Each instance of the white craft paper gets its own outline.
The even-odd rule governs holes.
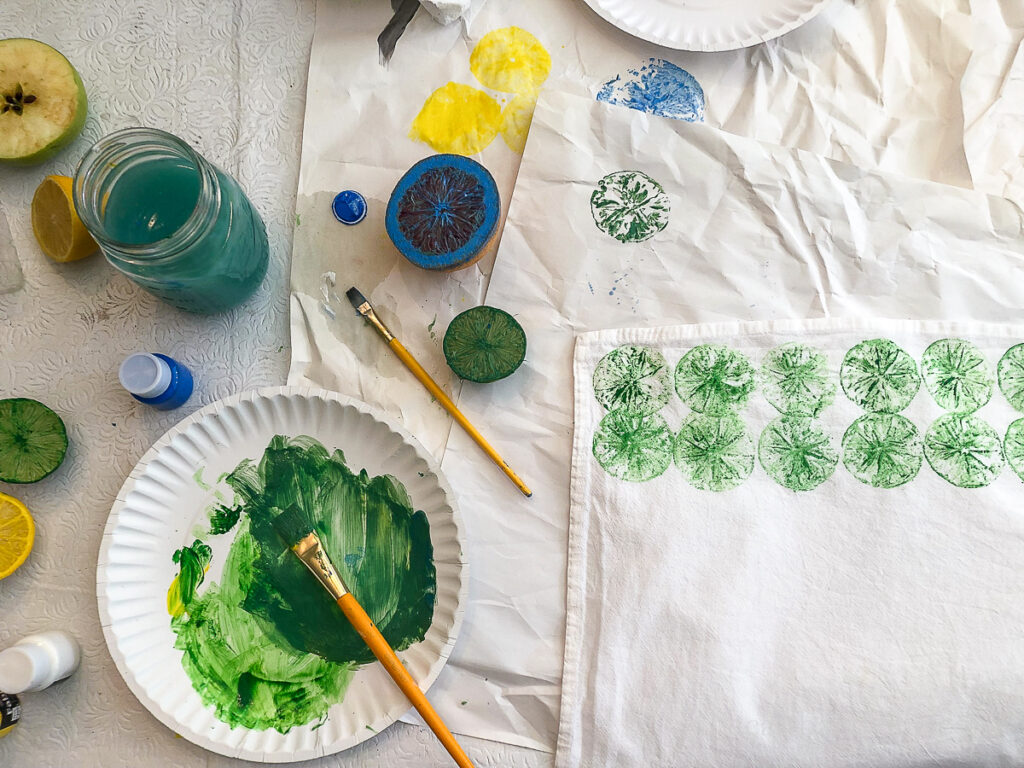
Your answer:
[[[960,0],[837,0],[803,28],[762,46],[723,54],[690,54],[661,49],[630,37],[602,21],[581,2],[541,0],[486,4],[469,22],[440,27],[425,13],[418,14],[400,40],[388,67],[381,67],[375,39],[392,14],[388,3],[320,2],[309,76],[292,269],[292,362],[289,384],[324,386],[364,400],[394,415],[437,456],[445,449],[452,424],[375,335],[344,303],[344,289],[356,284],[427,370],[455,396],[461,388],[444,363],[439,344],[451,316],[484,300],[494,254],[469,269],[447,275],[422,272],[401,259],[383,231],[384,207],[397,180],[416,161],[434,150],[408,137],[410,125],[431,92],[451,81],[484,89],[469,70],[470,53],[486,32],[514,24],[535,34],[553,58],[548,90],[565,76],[581,94],[571,126],[547,118],[547,143],[556,133],[559,146],[532,164],[525,200],[550,171],[552,187],[539,203],[524,202],[519,223],[502,240],[509,257],[493,300],[527,321],[537,304],[552,308],[539,327],[568,328],[590,301],[595,328],[610,320],[629,325],[641,307],[670,323],[686,319],[695,301],[712,320],[753,312],[803,316],[823,314],[826,302],[862,306],[882,287],[879,306],[905,305],[890,283],[903,279],[899,268],[879,265],[862,279],[849,267],[835,297],[824,283],[820,300],[804,281],[825,279],[818,249],[857,253],[861,237],[878,249],[909,226],[888,199],[889,182],[859,194],[877,221],[846,220],[834,234],[826,220],[845,221],[845,188],[829,163],[783,153],[799,178],[814,178],[814,184],[757,200],[740,195],[735,205],[759,207],[730,235],[733,250],[757,253],[761,262],[721,271],[709,252],[700,264],[680,267],[676,250],[645,251],[625,262],[621,254],[583,261],[580,211],[568,199],[576,161],[606,151],[666,167],[683,179],[677,153],[650,141],[644,134],[609,127],[591,117],[612,109],[590,103],[602,84],[655,57],[670,61],[694,75],[705,93],[704,120],[712,126],[862,165],[968,187],[971,183],[963,140],[962,80],[975,42],[972,18]],[[468,403],[487,402],[473,420],[527,480],[544,488],[526,502],[460,433],[456,489],[465,508],[473,574],[466,620],[456,651],[436,687],[440,711],[454,731],[549,750],[555,745],[561,669],[570,412],[560,398],[569,375],[567,347],[531,334],[529,358],[549,384],[537,387],[525,373],[485,389],[473,384]],[[677,191],[678,211],[714,225],[700,245],[715,249],[730,228],[722,210],[715,219],[717,190],[710,186],[695,198]],[[507,210],[522,158],[498,137],[477,157],[494,174]],[[370,204],[366,220],[352,228],[334,221],[329,202],[339,190],[358,189]],[[918,294],[959,292],[948,280],[904,266]],[[750,185],[781,183],[768,150],[757,150]],[[1008,293],[995,268],[976,275],[976,296]],[[701,278],[684,302],[664,285],[686,269]],[[960,225],[1004,231],[1004,223],[985,224],[978,203],[968,203]],[[323,274],[336,274],[335,320],[321,308]],[[807,289],[776,302],[775,292],[783,278]],[[747,161],[733,156],[717,177],[723,183]],[[928,237],[942,240],[944,224],[928,224]],[[625,125],[644,117],[618,106]],[[994,91],[985,101],[1015,110]],[[912,186],[899,194],[916,201],[920,191]],[[819,222],[812,237],[800,217]],[[948,312],[963,312],[964,303],[953,299]],[[780,251],[790,254],[781,265],[772,263]],[[850,177],[868,176],[840,165]],[[503,104],[510,95],[489,92]],[[921,309],[939,303],[916,299]],[[524,263],[525,249],[539,255]],[[961,246],[973,249],[974,233]]]
[[[662,351],[671,367],[692,347],[706,343],[729,346],[758,366],[766,351],[783,342],[803,342],[823,352],[835,383],[846,351],[865,339],[889,338],[919,362],[928,343],[948,337],[970,339],[986,358],[984,369],[994,380],[996,363],[1008,348],[1024,340],[1024,326],[829,320],[805,322],[693,325],[581,334],[575,348],[575,427],[569,556],[568,629],[557,768],[619,768],[686,763],[694,768],[766,765],[817,766],[1018,765],[1024,755],[1024,648],[1019,641],[1024,624],[1024,517],[1020,513],[1024,482],[1007,466],[986,488],[957,489],[923,463],[916,477],[900,487],[880,490],[860,482],[840,462],[832,475],[811,491],[790,491],[771,479],[759,461],[743,485],[718,493],[693,489],[675,463],[653,481],[628,483],[606,473],[592,455],[591,444],[604,410],[593,395],[592,374],[601,357],[622,344],[640,344]],[[840,391],[816,420],[839,454],[845,429],[865,413]],[[923,386],[902,414],[924,435],[929,425],[945,413]],[[754,440],[778,414],[757,389],[739,415]],[[1020,417],[998,390],[976,414],[1002,435]],[[675,395],[660,413],[676,431],[689,410]]]

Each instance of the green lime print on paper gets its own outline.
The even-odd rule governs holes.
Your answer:
[[[994,429],[979,417],[952,413],[939,418],[928,428],[924,441],[924,451],[926,459],[935,472],[953,485],[963,488],[976,488],[988,485],[996,478],[1002,469],[1004,461],[1000,437]]]
[[[861,342],[847,352],[840,370],[840,382],[845,393],[850,400],[867,411],[893,413],[903,410],[913,399],[920,387],[920,378],[916,364],[911,356],[891,341],[886,339],[874,339]]]
[[[675,388],[681,400],[693,410],[708,415],[721,415],[743,408],[755,386],[755,372],[753,366],[741,353],[721,345],[701,345],[688,351],[675,367]]]
[[[901,414],[876,414],[867,414],[857,419],[847,430],[842,441],[842,461],[852,475],[865,484],[878,488],[890,489],[905,484],[917,475],[923,460],[922,442],[916,426]]]
[[[672,435],[664,418],[657,414],[641,414],[625,409],[608,412],[602,419],[594,436],[592,447],[595,460],[612,476],[631,482],[641,482],[653,479],[664,473],[672,461]]]
[[[1009,425],[1004,442],[1004,455],[1007,462],[1020,479],[1024,481],[1024,419],[1018,419]]]
[[[672,390],[670,369],[663,355],[655,349],[641,346],[623,346],[609,352],[598,362],[593,375],[594,393],[599,403],[607,410],[625,409],[642,414],[656,413],[670,400]]]
[[[762,362],[758,377],[764,398],[782,414],[816,416],[833,401],[837,385],[829,373],[827,359],[823,353],[805,344],[790,342],[769,351]]]
[[[220,579],[198,591],[210,559],[209,548],[199,540],[174,555],[181,570],[168,591],[168,608],[184,668],[201,699],[228,725],[282,731],[323,719],[332,705],[342,700],[355,669],[375,658],[330,598],[276,534],[270,521],[284,509],[297,504],[318,534],[344,580],[395,650],[402,650],[423,639],[433,617],[436,583],[428,521],[422,511],[415,511],[404,487],[395,478],[351,471],[340,451],[331,452],[311,437],[273,437],[259,462],[245,459],[225,480],[235,493],[239,515]],[[230,523],[231,513],[218,528]]]
[[[645,241],[666,227],[670,211],[669,198],[660,184],[640,171],[620,171],[606,175],[600,180],[591,197],[591,211],[596,224],[604,232],[623,243]]]
[[[760,436],[758,450],[761,463],[768,475],[782,486],[795,491],[808,491],[817,487],[833,474],[839,458],[828,435],[819,424],[809,417],[797,416],[782,416],[769,423]]]
[[[1024,344],[1018,344],[1007,351],[1000,360],[997,366],[997,373],[999,386],[1004,396],[1013,408],[1020,412],[1024,412]]]
[[[683,423],[673,445],[674,461],[688,482],[697,489],[717,492],[729,490],[742,484],[752,472],[755,460],[754,444],[742,420],[733,413],[720,417],[691,414]]]
[[[994,384],[994,379],[981,352],[973,343],[960,339],[944,339],[932,343],[923,353],[921,367],[925,385],[939,406],[946,410],[958,413],[971,413],[982,407],[990,400]]]

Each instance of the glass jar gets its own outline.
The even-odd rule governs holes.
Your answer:
[[[216,313],[236,306],[252,294],[265,276],[269,254],[265,225],[238,183],[192,149],[186,142],[164,131],[146,128],[131,128],[110,134],[97,142],[82,159],[75,174],[73,193],[75,207],[81,220],[100,246],[110,264],[152,294],[181,309],[198,313]]]

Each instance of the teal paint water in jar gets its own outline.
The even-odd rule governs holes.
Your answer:
[[[254,293],[266,274],[269,255],[265,224],[237,182],[193,150],[186,142],[166,132],[147,128],[132,128],[112,133],[97,142],[80,162],[74,181],[74,204],[80,218],[96,240],[110,264],[152,294],[181,309],[197,313],[215,313],[235,307]]]

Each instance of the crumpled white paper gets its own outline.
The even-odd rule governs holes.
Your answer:
[[[972,20],[962,0],[836,0],[809,24],[777,40],[744,51],[696,55],[657,48],[611,28],[581,3],[525,0],[486,4],[468,25],[441,26],[419,13],[401,39],[388,67],[380,66],[375,38],[390,16],[388,4],[319,2],[309,78],[292,272],[292,365],[288,383],[323,386],[364,400],[396,416],[437,456],[458,430],[364,322],[342,305],[333,320],[320,308],[322,275],[334,271],[340,296],[350,284],[359,288],[424,367],[455,397],[461,388],[444,363],[439,343],[452,316],[484,299],[494,258],[491,254],[474,267],[447,275],[422,272],[399,257],[383,230],[384,207],[401,174],[433,149],[408,137],[410,126],[429,94],[449,81],[486,89],[472,76],[468,60],[476,42],[491,30],[515,24],[535,34],[553,58],[548,90],[563,75],[590,101],[604,83],[656,57],[672,62],[694,75],[705,93],[704,119],[711,126],[862,165],[967,187],[972,184],[964,142],[962,88],[974,38]],[[537,511],[547,501],[519,499],[502,475],[462,436],[451,444],[466,468],[456,482],[471,544],[471,595],[460,640],[432,698],[454,731],[551,751],[556,733],[561,663],[565,493],[559,484],[560,506]],[[948,278],[905,266],[879,265],[870,280],[857,277],[868,265],[853,263],[834,276],[823,269],[818,248],[855,248],[867,223],[850,220],[828,177],[817,178],[824,199],[814,202],[812,191],[779,191],[775,174],[767,176],[765,197],[755,200],[762,212],[732,234],[764,262],[721,274],[710,253],[693,266],[713,290],[687,295],[713,318],[730,317],[749,307],[738,296],[749,291],[788,316],[821,315],[826,305],[872,301],[863,290],[898,293],[905,276],[923,293],[940,290],[951,314],[965,306]],[[537,302],[571,311],[574,303],[613,291],[605,322],[631,323],[645,286],[679,279],[679,263],[648,249],[632,262],[594,257],[580,275],[578,241],[566,240],[567,227],[586,224],[567,217],[565,163],[592,156],[613,142],[623,157],[648,157],[681,174],[680,160],[638,129],[624,132],[603,121],[562,128],[574,141],[560,153],[541,152],[559,186],[556,195],[529,209],[533,222],[507,231],[502,242],[509,264],[491,301],[526,319]],[[530,463],[565,479],[568,465],[569,426],[547,389],[524,385],[525,375],[489,386],[489,411],[476,414],[477,427],[502,453],[529,448]],[[521,158],[498,138],[476,157],[493,173],[507,209]],[[353,228],[334,221],[329,203],[338,190],[357,188],[370,204],[366,220]],[[544,362],[544,377],[561,386],[569,379],[567,350],[531,336],[530,360]],[[763,293],[766,277],[804,280],[809,269],[820,287],[791,306]],[[880,205],[870,229],[880,245],[908,225],[904,210]],[[695,208],[683,198],[676,213],[693,217],[696,234],[717,211],[710,195]],[[981,270],[979,292],[1007,291],[994,274]],[[783,154],[790,166],[836,168],[819,159]],[[544,298],[520,296],[518,282],[531,279],[545,290]],[[530,266],[518,263],[524,247],[545,255]],[[663,313],[666,323],[687,319],[670,303]],[[1001,103],[998,89],[980,100],[983,110]],[[799,217],[812,213],[821,221],[812,235]],[[524,197],[543,174],[538,163]],[[557,425],[561,441],[541,441]],[[931,209],[915,207],[917,218],[930,219]],[[530,419],[506,417],[507,410],[529,413]],[[511,465],[532,482],[529,466]],[[618,106],[627,122],[640,115]],[[578,120],[595,119],[581,105]],[[859,176],[862,172],[840,165],[843,174]],[[791,255],[775,265],[775,251]],[[509,94],[490,93],[504,104]],[[612,108],[590,105],[600,115]]]
[[[949,337],[969,340],[986,360],[982,369],[994,383],[999,357],[1024,339],[1024,326],[872,320],[819,320],[672,326],[581,334],[575,346],[575,423],[569,551],[568,627],[557,768],[631,768],[684,763],[695,768],[765,765],[893,768],[926,765],[1018,765],[1024,753],[1024,649],[1019,640],[1024,624],[1024,518],[1020,513],[1024,484],[1008,465],[985,488],[957,488],[941,478],[925,460],[912,480],[892,489],[870,487],[847,470],[844,434],[865,412],[837,387],[844,353],[866,339],[888,338],[919,363],[928,344]],[[683,355],[699,344],[726,345],[757,367],[771,348],[793,341],[809,345],[826,357],[829,376],[838,393],[813,421],[840,460],[830,476],[810,491],[789,491],[770,477],[759,459],[742,485],[720,492],[693,489],[675,463],[647,482],[626,482],[607,474],[594,458],[590,447],[605,411],[594,396],[593,372],[603,356],[620,345],[642,345],[662,352],[671,370]],[[760,384],[737,414],[754,444],[779,414],[765,399]],[[899,416],[915,425],[920,439],[945,412],[923,385]],[[994,385],[992,397],[974,415],[1001,436],[1020,415]],[[659,414],[675,435],[690,411],[674,393]]]

